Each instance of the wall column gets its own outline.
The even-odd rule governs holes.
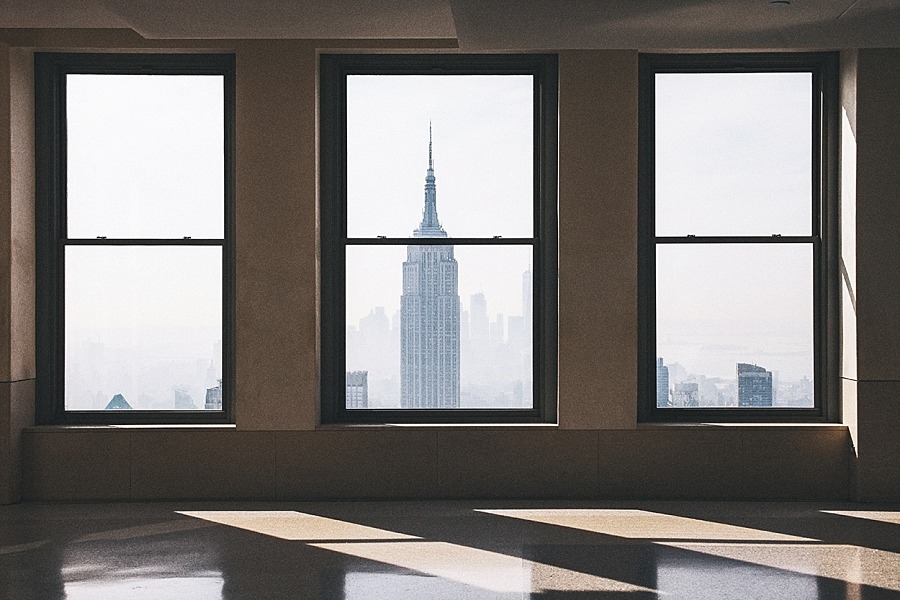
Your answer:
[[[28,50],[0,45],[0,504],[17,502],[21,497],[21,431],[34,424],[34,384],[35,370],[34,345],[34,161],[32,53]]]
[[[855,277],[855,319],[856,332],[844,330],[846,336],[855,333],[856,353],[855,378],[844,378],[845,392],[845,420],[850,426],[854,441],[855,499],[862,501],[897,501],[900,497],[900,399],[900,288],[900,168],[900,106],[897,102],[900,92],[900,49],[861,49],[847,56],[850,67],[856,70],[855,103],[847,102],[851,109],[843,135],[853,134],[855,145],[855,190],[849,189],[846,181],[854,176],[845,155],[854,149],[845,139],[844,190],[849,193],[855,191]],[[845,210],[842,226],[846,229],[854,224]]]

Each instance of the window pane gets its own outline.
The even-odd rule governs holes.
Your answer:
[[[224,77],[211,75],[70,75],[66,77],[67,161],[67,231],[70,238],[93,238],[100,236],[114,238],[222,238],[224,230]]]
[[[532,75],[430,75],[356,75],[347,77],[347,224],[349,237],[408,237],[426,221],[422,201],[431,183],[436,189],[436,211],[440,227],[451,237],[533,237],[533,109],[534,97]]]
[[[134,409],[141,410],[221,409],[222,351],[222,251],[221,247],[70,246],[66,248],[65,409],[72,410]]]
[[[812,78],[810,73],[656,74],[656,167],[656,234],[660,236],[709,235],[811,235],[811,198]]]
[[[348,246],[347,251],[347,408],[531,408],[533,403],[531,246],[430,246]]]
[[[681,244],[657,246],[657,407],[738,407],[763,406],[808,408],[813,406],[813,336],[812,249],[810,245]]]

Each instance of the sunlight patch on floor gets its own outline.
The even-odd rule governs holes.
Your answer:
[[[753,565],[810,576],[828,577],[851,583],[896,591],[900,591],[900,571],[895,570],[900,563],[900,557],[897,553],[849,545],[819,544],[805,545],[752,543],[718,543],[658,542],[659,545],[686,550],[692,552]],[[893,578],[884,576],[894,570]]]
[[[563,509],[475,509],[479,512],[500,516],[623,538],[653,540],[765,541],[794,542],[814,542],[816,539],[727,524],[641,510]]]
[[[894,511],[864,511],[842,510],[822,510],[821,513],[855,518],[895,524],[900,525],[900,512]]]
[[[310,542],[340,540],[414,540],[418,537],[325,517],[293,511],[175,511],[179,514],[204,520],[286,540]]]

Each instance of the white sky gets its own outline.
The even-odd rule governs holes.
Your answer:
[[[222,238],[224,230],[224,111],[223,76],[115,75],[67,75],[67,225],[70,238]],[[66,402],[69,409],[102,408],[114,393],[122,393],[133,407],[140,408],[140,395],[149,393],[164,404],[156,408],[174,408],[166,403],[172,387],[187,389],[196,405],[202,409],[206,388],[216,383],[206,372],[212,363],[221,378],[222,298],[222,247],[123,247],[69,246],[66,250]]]
[[[348,79],[348,226],[351,237],[408,237],[421,221],[428,154],[428,127],[432,123],[438,215],[450,237],[530,237],[532,230],[532,78],[528,76],[440,76],[353,76]],[[222,77],[212,76],[70,76],[67,83],[69,154],[68,224],[70,237],[221,237],[223,228]],[[810,76],[806,74],[658,75],[657,80],[657,234],[662,235],[810,234]],[[769,248],[747,254],[744,247],[717,248],[705,256],[695,247],[661,249],[657,279],[659,306],[661,356],[698,373],[733,377],[735,361],[755,362],[786,377],[811,376],[811,260],[807,248]],[[162,258],[149,267],[100,265],[88,249],[72,249],[67,277],[96,288],[67,288],[67,314],[71,326],[119,322],[129,315],[150,322],[206,321],[221,296],[220,262],[214,257],[198,261],[180,256]],[[457,248],[461,302],[465,310],[471,294],[484,292],[490,316],[522,314],[522,273],[530,266],[530,247]],[[348,324],[354,324],[376,306],[384,306],[390,316],[398,309],[404,246],[392,248],[348,248]],[[157,279],[167,288],[159,295],[150,289]]]
[[[659,74],[656,78],[656,157],[657,235],[810,235],[811,220],[811,77],[809,73],[742,74]],[[812,257],[810,245],[750,247],[742,245],[690,246],[659,246],[657,250],[657,277],[658,353],[667,363],[678,362],[696,374],[735,378],[735,362],[751,362],[780,373],[782,379],[812,378]]]
[[[811,222],[811,75],[807,73],[770,73],[708,74],[657,74],[656,79],[656,161],[657,235],[772,235],[809,235]]]
[[[117,237],[146,238],[222,238],[224,229],[224,128],[223,76],[116,75],[67,75],[67,132],[69,152],[67,158],[67,221],[69,238]]]
[[[408,237],[420,223],[424,206],[424,189],[428,158],[429,121],[433,130],[433,150],[439,220],[450,237],[532,237],[533,227],[533,78],[529,76],[352,76],[348,77],[348,234],[352,237]],[[522,275],[531,265],[531,247],[467,248],[457,245],[455,251],[459,266],[460,300],[465,310],[473,293],[483,292],[487,298],[489,314],[521,315]],[[375,306],[384,306],[389,316],[399,308],[405,245],[398,248],[348,248],[348,324],[355,324]]]

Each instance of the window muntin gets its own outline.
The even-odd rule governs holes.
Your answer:
[[[825,366],[835,357],[825,324],[833,315],[828,272],[834,257],[833,179],[829,170],[833,160],[834,56],[833,55],[645,55],[641,57],[640,272],[641,349],[640,412],[641,420],[813,420],[827,418]]]
[[[35,59],[38,161],[38,355],[39,423],[163,423],[231,421],[233,370],[228,349],[232,344],[233,250],[231,217],[234,77],[232,57],[213,55],[37,54]]]
[[[334,127],[323,136],[322,252],[323,284],[323,421],[363,422],[533,421],[554,419],[555,340],[541,331],[555,331],[555,266],[555,60],[551,57],[517,56],[335,56],[322,56],[322,123]],[[543,351],[548,361],[535,360]]]

